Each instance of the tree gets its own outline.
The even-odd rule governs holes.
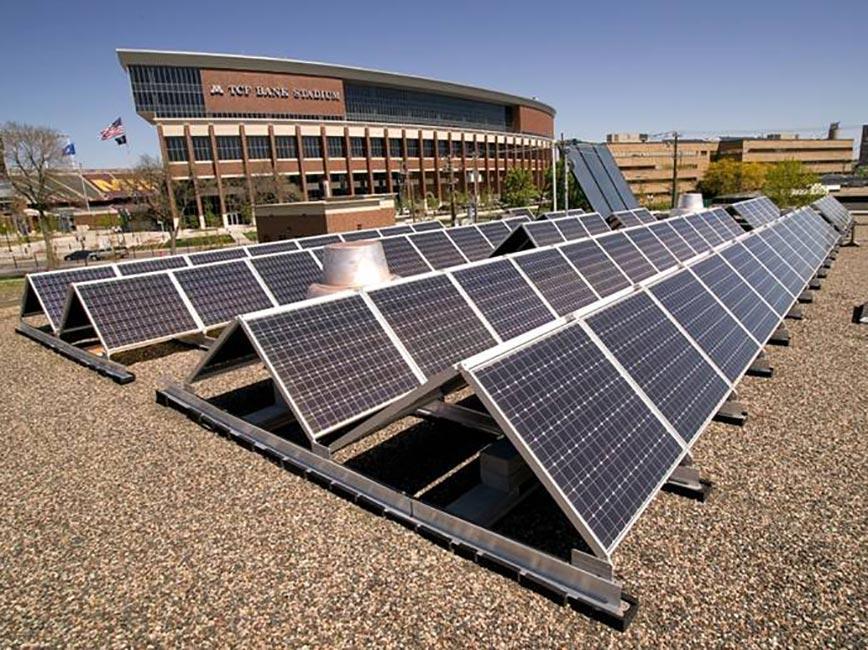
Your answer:
[[[567,184],[569,201],[568,202],[570,209],[579,209],[590,210],[591,207],[575,178],[571,172],[567,180]],[[555,168],[555,181],[557,184],[555,190],[558,197],[558,204],[561,209],[564,205],[563,189],[564,185],[564,160],[562,156],[557,162]],[[545,193],[550,199],[552,195],[552,173],[551,168],[547,172]]]
[[[194,197],[192,184],[180,182],[170,183],[165,166],[158,159],[144,154],[123,181],[136,209],[144,211],[152,218],[163,226],[163,229],[169,233],[171,254],[175,254],[176,250],[177,234],[180,227],[179,213]]]
[[[822,192],[815,191],[814,187],[820,182],[818,176],[807,168],[801,161],[793,160],[786,160],[768,166],[763,187],[764,194],[780,207],[797,207],[808,204],[820,197]]]
[[[255,205],[271,204],[283,202],[296,202],[302,199],[301,191],[295,184],[290,182],[286,176],[269,174],[269,175],[251,176],[249,188],[246,180],[238,178],[223,180],[224,200],[227,212],[241,214],[247,222],[253,215]]]
[[[515,167],[509,170],[505,175],[501,197],[504,204],[508,207],[516,207],[528,205],[534,201],[537,196],[537,190],[533,182],[532,176],[529,170]]]
[[[760,163],[735,161],[729,158],[724,158],[711,163],[705,173],[699,185],[699,189],[709,197],[758,191],[763,187],[764,180],[767,166]]]
[[[52,243],[51,228],[48,214],[53,207],[69,199],[62,194],[62,186],[52,182],[52,176],[65,167],[65,160],[63,155],[64,139],[61,133],[49,127],[29,125],[16,122],[7,122],[0,130],[3,146],[5,163],[9,174],[9,180],[15,192],[38,212],[38,221],[45,245],[47,266],[52,269],[57,263]]]

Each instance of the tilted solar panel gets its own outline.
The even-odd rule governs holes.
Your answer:
[[[429,277],[371,291],[369,296],[427,378],[451,365],[497,344],[497,342],[446,274]]]
[[[619,362],[671,424],[685,442],[690,445],[717,410],[730,391],[730,387],[656,304],[645,293],[638,293],[614,304],[589,317],[586,322]]]
[[[577,148],[573,147],[568,147],[566,151],[566,157],[569,162],[569,166],[575,178],[592,208],[596,212],[608,215],[613,210],[618,208],[611,207],[603,194],[583,157]]]
[[[444,232],[426,232],[412,235],[409,238],[432,267],[436,269],[441,269],[462,264],[468,261],[447,236]]]
[[[314,237],[310,237],[298,240],[299,245],[301,249],[319,248],[329,244],[339,243],[343,239],[339,236],[335,234],[333,235],[326,235]]]
[[[591,146],[579,146],[579,152],[586,164],[598,187],[602,193],[609,207],[609,211],[612,212],[627,209],[634,206],[627,206],[618,193],[609,175],[603,165],[595,148]]]
[[[806,283],[775,251],[758,236],[754,236],[746,239],[742,242],[746,249],[765,266],[776,279],[794,296],[799,296]]]
[[[236,259],[246,258],[248,256],[245,248],[241,247],[226,248],[190,254],[187,256],[191,264],[195,266]]]
[[[804,260],[808,263],[812,270],[816,269],[825,257],[825,251],[821,249],[812,239],[804,237],[804,233],[796,231],[788,222],[793,220],[790,218],[782,221],[772,226],[771,230],[779,236]]]
[[[685,219],[700,235],[707,243],[710,247],[714,247],[724,242],[724,238],[719,235],[708,220],[707,213],[704,212],[687,216]]]
[[[792,305],[794,297],[748,250],[740,243],[720,251],[720,256],[734,268],[745,280],[751,286],[771,305],[779,317],[783,317]]]
[[[682,457],[682,447],[591,340],[578,323],[574,323],[470,371],[477,393],[504,426],[510,438],[541,481],[549,487],[576,527],[591,534],[588,541],[607,554],[611,552]]]
[[[423,232],[436,230],[440,230],[444,229],[443,224],[439,221],[424,221],[422,222],[409,224],[414,232]]]
[[[502,259],[493,262],[463,269],[452,274],[476,305],[501,338],[506,340],[554,320],[553,315],[509,260]]]
[[[661,221],[656,224],[649,226],[649,230],[662,242],[669,252],[682,262],[687,260],[697,255],[694,251],[675,230],[668,221]]]
[[[582,226],[577,217],[566,217],[552,221],[553,222],[566,242],[588,237],[588,233]]]
[[[273,306],[272,302],[257,280],[245,261],[240,260],[228,264],[197,267],[175,271],[175,276],[199,316],[207,328],[226,323],[237,315],[260,310]]]
[[[579,220],[583,227],[587,230],[590,235],[594,235],[603,234],[611,231],[605,220],[598,213],[590,213],[579,216]]]
[[[188,264],[184,256],[180,255],[172,255],[174,256],[157,257],[124,263],[117,266],[118,270],[122,276],[126,276],[153,272],[177,268],[186,268]]]
[[[404,225],[396,225],[398,226],[393,226],[379,229],[379,233],[381,237],[389,237],[397,235],[410,234],[414,231],[410,226]]]
[[[594,241],[579,241],[564,246],[560,249],[602,298],[631,286],[630,281]]]
[[[111,265],[104,265],[65,271],[52,271],[27,275],[27,279],[38,297],[50,325],[54,331],[59,330],[70,285],[75,282],[82,282],[116,277],[115,267]],[[27,313],[23,315],[31,315]]]
[[[322,281],[322,271],[309,250],[293,252],[254,258],[251,263],[279,304],[284,305],[305,299],[310,284]]]
[[[536,247],[541,247],[562,242],[566,240],[557,227],[554,222],[546,221],[523,224],[522,227]]]
[[[727,377],[731,381],[735,381],[752,362],[760,348],[737,321],[733,319],[715,299],[689,272],[685,270],[672,276],[648,289],[663,305]]]
[[[744,234],[744,230],[736,222],[723,208],[715,208],[708,213],[716,224],[716,231],[725,239],[730,239]]]
[[[621,211],[613,212],[609,220],[616,223],[619,228],[626,228],[638,226],[642,224],[641,220],[630,210],[623,210]]]
[[[296,251],[300,248],[296,240],[280,240],[282,241],[270,242],[248,247],[248,251],[252,257],[265,255],[282,252]]]
[[[813,273],[813,268],[802,256],[799,252],[794,249],[781,237],[776,228],[762,230],[757,236],[769,246],[791,266],[799,276],[803,283],[807,283]]]
[[[677,265],[678,261],[666,248],[650,229],[642,228],[623,232],[632,242],[649,260],[658,272],[671,268]]]
[[[594,148],[601,162],[624,205],[628,209],[638,209],[639,205],[629,185],[624,177],[611,152],[605,143],[595,144]]]
[[[314,438],[380,407],[419,385],[418,379],[360,295],[354,295],[245,320],[244,325],[255,340],[271,373],[289,398],[289,402],[306,431]]]
[[[477,261],[489,257],[494,249],[488,242],[475,226],[468,226],[458,228],[448,229],[445,231],[447,235],[469,261]]]
[[[688,222],[683,218],[677,218],[666,221],[689,246],[697,255],[710,249],[710,246]]]
[[[545,249],[517,256],[513,259],[536,287],[560,317],[573,312],[599,299],[595,293],[560,252],[554,249]]]
[[[477,225],[477,227],[482,233],[493,247],[497,247],[506,237],[512,231],[506,224],[501,221],[491,221]]]
[[[624,233],[614,233],[597,238],[597,242],[609,255],[634,284],[655,274],[655,269]]]
[[[381,239],[378,230],[360,230],[358,231],[354,231],[342,232],[341,235],[343,241],[349,241],[372,240]]]
[[[406,237],[392,237],[381,240],[388,267],[392,273],[405,277],[430,271],[432,268],[409,241]]]
[[[657,219],[648,209],[643,207],[640,207],[633,210],[634,213],[644,225],[656,223]]]

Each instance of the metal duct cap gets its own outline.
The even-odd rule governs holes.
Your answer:
[[[671,216],[678,216],[700,211],[704,209],[703,198],[701,193],[684,193],[679,196],[677,207],[671,211]]]
[[[323,272],[323,282],[310,285],[307,294],[308,299],[345,290],[383,282],[397,277],[390,272],[381,243],[377,240],[360,240],[326,245],[324,249]]]

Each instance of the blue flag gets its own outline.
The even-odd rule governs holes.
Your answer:
[[[70,141],[65,146],[62,151],[62,156],[75,156],[76,152],[74,143]]]

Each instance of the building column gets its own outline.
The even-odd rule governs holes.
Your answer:
[[[496,194],[500,197],[501,191],[501,156],[502,144],[499,137],[495,137],[495,162],[494,166],[495,170],[495,182]]]
[[[439,141],[439,136],[437,131],[433,131],[434,152],[433,150],[434,158],[434,168],[435,190],[435,194],[439,203],[442,203],[441,175],[440,168]]]
[[[323,175],[324,181],[324,198],[329,198],[333,195],[332,186],[329,169],[329,164],[330,158],[327,144],[328,145],[325,126],[321,126],[320,129],[321,147]]]
[[[392,174],[391,154],[389,131],[386,127],[384,130],[385,152],[385,158],[387,182],[387,192],[390,194],[394,194],[394,190]]]
[[[255,198],[253,190],[253,186],[250,165],[249,154],[247,144],[245,127],[242,123],[239,127],[242,147],[242,159],[247,191],[248,193],[248,200],[251,206],[251,213],[252,211],[252,206],[255,205]],[[228,227],[228,220],[224,217],[224,227]]]
[[[419,179],[419,191],[420,197],[419,197],[423,205],[423,210],[427,215],[427,193],[426,178],[424,164],[424,142],[421,129],[417,131],[416,136],[418,144]]]
[[[227,213],[221,173],[219,160],[215,130],[213,124],[209,124],[208,129],[212,152],[214,174],[218,191],[218,198],[221,217],[224,223],[226,222],[226,213]]]
[[[372,164],[372,162],[370,131],[369,127],[365,127],[364,135],[365,141],[366,166],[368,187],[368,194],[372,195],[376,194],[374,183]]]
[[[270,158],[274,180],[277,192],[276,199],[278,203],[282,203],[284,200],[283,190],[279,178],[279,174],[277,161],[276,142],[273,124],[268,124],[268,132],[270,151]],[[252,224],[255,224],[255,213],[252,213]]]
[[[297,162],[299,171],[300,187],[302,194],[303,201],[308,201],[309,199],[304,160],[304,156],[303,145],[300,126],[296,125],[295,129],[295,133],[297,153]]]
[[[492,192],[491,190],[490,169],[489,146],[489,136],[487,133],[484,137],[483,147],[484,145],[484,165],[486,174],[485,179],[485,188],[486,194],[490,197]]]
[[[461,161],[460,182],[461,192],[466,195],[468,194],[467,183],[467,143],[464,131],[462,131],[461,136],[462,147],[461,152]]]
[[[195,157],[192,143],[192,139],[189,124],[184,124],[184,132],[185,144],[187,149],[188,167],[188,171],[194,191],[195,199],[199,222],[199,227],[204,229],[205,225],[204,213],[198,181],[195,169]]]
[[[346,165],[349,196],[355,196],[354,181],[352,171],[352,155],[351,144],[348,127],[344,127],[345,166]]]
[[[175,223],[180,223],[180,216],[176,202],[174,191],[174,183],[171,174],[171,169],[166,146],[163,128],[162,124],[157,124],[157,132],[160,148],[163,164],[170,209],[173,221],[173,228]]]

